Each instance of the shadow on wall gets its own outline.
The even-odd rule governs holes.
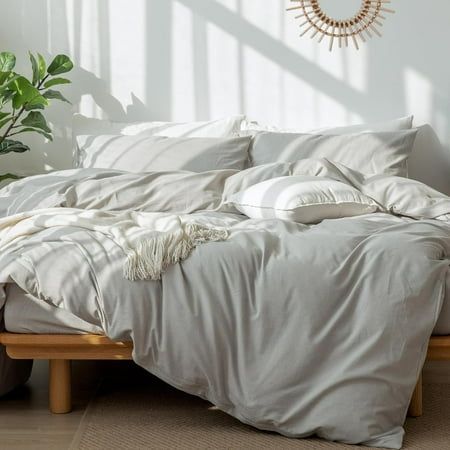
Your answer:
[[[424,10],[418,2],[398,2],[395,6],[397,13],[386,21],[384,38],[371,41],[358,52],[353,49],[328,52],[327,45],[320,45],[307,38],[298,39],[298,24],[280,0],[265,0],[263,9],[259,0],[0,0],[0,8],[7,19],[0,30],[1,45],[20,55],[25,68],[27,50],[39,51],[49,57],[64,51],[72,56],[78,68],[72,74],[73,84],[65,91],[74,104],[73,110],[96,117],[107,117],[114,120],[204,120],[242,112],[262,122],[305,130],[331,125],[342,125],[363,121],[376,121],[412,113],[422,122],[431,122],[446,145],[450,143],[450,63],[436,51],[435,43],[448,41],[450,34],[447,25],[450,6],[446,0],[437,0]],[[55,105],[49,111],[49,119],[55,126],[55,142],[47,145],[38,137],[27,137],[33,149],[31,155],[14,155],[2,158],[1,163],[7,168],[38,172],[49,169],[71,167],[71,110],[64,105]],[[438,162],[448,161],[449,148],[435,151]],[[418,28],[424,30],[419,37],[415,32]]]

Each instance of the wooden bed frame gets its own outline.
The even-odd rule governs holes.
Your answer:
[[[47,335],[0,333],[0,344],[4,345],[10,358],[17,359],[49,360],[49,410],[55,414],[62,414],[70,412],[72,408],[71,389],[71,360],[132,360],[133,344],[130,342],[114,342],[105,336],[93,335]],[[427,360],[450,360],[450,335],[440,337],[432,337],[428,347]],[[408,413],[412,417],[418,417],[422,415],[422,376],[419,377],[411,402]]]
[[[104,336],[94,335],[48,335],[0,333],[0,344],[5,345],[8,356],[13,359],[49,360],[49,410],[55,414],[62,414],[70,412],[72,408],[71,387],[71,360],[131,360],[133,347],[132,342],[114,342]]]

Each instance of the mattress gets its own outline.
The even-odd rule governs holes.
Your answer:
[[[25,292],[16,285],[10,284],[7,290],[7,300],[4,313],[5,325],[6,330],[10,332],[17,333],[58,334],[104,334],[99,324],[89,323],[79,318],[69,311],[65,309],[51,305]],[[450,335],[450,275],[447,279],[447,290],[441,312],[433,332],[434,335]]]
[[[89,323],[79,318],[69,311],[63,308],[51,305],[27,293],[14,284],[10,284],[7,289],[7,299],[4,310],[5,329],[9,332],[16,333],[59,334],[104,334],[102,330],[98,324]]]

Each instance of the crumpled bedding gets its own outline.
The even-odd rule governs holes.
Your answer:
[[[0,219],[0,251],[6,252],[9,246],[17,246],[19,240],[23,240],[45,229],[69,227],[86,229],[98,232],[108,237],[121,247],[127,257],[124,266],[124,277],[133,281],[138,280],[159,280],[162,274],[169,266],[187,258],[195,247],[203,243],[224,240],[228,237],[226,230],[191,222],[183,221],[179,216],[160,213],[155,213],[131,211],[113,213],[96,210],[84,210],[69,208],[46,208],[17,214]]]
[[[17,242],[0,255],[0,284],[13,283],[50,305],[64,307],[88,323],[99,324],[109,338],[134,341],[134,361],[179,389],[203,397],[247,424],[295,437],[315,435],[335,441],[392,448],[401,448],[404,421],[414,385],[425,358],[428,341],[442,306],[450,258],[450,199],[415,181],[387,176],[367,177],[329,160],[304,160],[293,163],[270,164],[241,171],[216,171],[197,174],[186,172],[139,174],[100,170],[77,170],[57,172],[16,182],[0,191],[0,217],[43,208],[62,207],[108,211],[135,211],[176,213],[206,225],[226,229],[230,237],[222,242],[206,243],[194,249],[189,258],[168,268],[159,281],[131,281],[123,278],[124,251],[114,240],[101,232],[73,226],[50,227]],[[379,203],[379,212],[357,217],[329,220],[310,226],[282,220],[250,220],[236,212],[227,200],[233,193],[270,178],[297,174],[327,176],[352,185]],[[0,308],[7,300],[0,289]]]

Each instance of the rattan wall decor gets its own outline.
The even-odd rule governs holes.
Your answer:
[[[359,50],[358,38],[362,42],[366,42],[366,38],[372,38],[374,34],[381,37],[380,29],[383,25],[383,20],[387,19],[382,13],[394,13],[395,11],[386,7],[386,4],[391,3],[391,0],[361,0],[361,6],[354,16],[343,20],[334,19],[324,12],[319,0],[291,0],[292,3],[296,3],[298,5],[287,8],[288,11],[299,11],[300,14],[295,16],[295,19],[301,20],[300,28],[302,28],[302,32],[299,36],[304,36],[311,30],[311,39],[320,34],[318,42],[322,42],[325,37],[329,37],[329,49],[331,52],[336,41],[337,41],[340,48],[344,46],[347,48],[351,39],[355,47]]]

